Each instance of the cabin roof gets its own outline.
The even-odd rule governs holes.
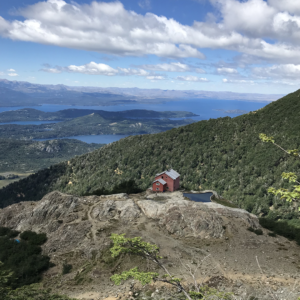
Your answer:
[[[160,178],[156,180],[152,183],[159,182],[164,185],[166,184],[166,180],[165,182],[164,180]]]
[[[165,174],[172,178],[174,180],[178,178],[179,176],[180,178],[180,174],[174,170],[173,169],[169,169],[171,170],[168,170],[158,174],[155,175],[157,176],[161,176],[159,175]]]

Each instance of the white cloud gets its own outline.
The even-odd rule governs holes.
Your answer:
[[[104,75],[109,76],[116,75],[118,72],[119,71],[105,64],[100,63],[98,64],[94,62],[87,63],[89,64],[79,66],[73,65],[66,67],[66,71],[70,72],[71,73],[80,73],[92,75]]]
[[[14,77],[19,76],[17,73],[8,73],[8,76]]]
[[[227,74],[231,75],[238,74],[238,71],[236,69],[224,67],[220,67],[222,68],[217,68],[217,73],[220,74]]]
[[[163,76],[155,75],[157,76],[154,75],[152,76],[147,76],[146,78],[150,80],[164,80],[167,79]]]
[[[147,10],[151,9],[151,1],[149,0],[142,0],[138,2],[138,4],[141,8],[145,9],[149,9]]]
[[[274,7],[281,11],[286,11],[293,14],[300,14],[300,5],[299,1],[295,0],[268,0],[269,4]]]
[[[139,69],[123,68],[119,68],[121,75],[131,75],[144,76],[148,76],[150,73],[140,68]]]
[[[49,73],[56,73],[57,74],[62,72],[62,70],[53,68],[45,68],[41,70]]]
[[[204,58],[204,55],[199,52],[196,47],[189,44],[185,37],[190,27],[186,27],[182,25],[174,20],[148,13],[144,16],[125,9],[121,2],[112,2],[108,3],[95,1],[90,4],[79,4],[72,2],[69,4],[62,0],[49,0],[45,2],[39,2],[24,9],[19,10],[19,14],[26,19],[23,21],[7,21],[2,18],[0,20],[0,35],[16,40],[28,41],[98,52],[120,55],[130,55],[139,56],[147,54],[153,54],[158,56],[175,57],[193,57]],[[175,38],[174,31],[181,37]]]
[[[50,73],[56,73],[56,74],[64,72],[74,73],[78,73],[90,75],[98,75],[113,76],[117,75],[128,76],[151,76],[150,72],[147,71],[141,68],[134,69],[132,68],[120,68],[120,67],[116,69],[106,64],[93,62],[84,65],[76,66],[77,65],[72,65],[65,67],[57,66],[56,68],[52,68],[50,67],[41,69],[41,71],[47,72]]]
[[[9,69],[6,71],[11,72],[17,72],[13,69]]]
[[[190,72],[192,71],[198,73],[205,73],[205,71],[199,68],[192,67],[186,64],[185,64],[178,62],[172,62],[170,63],[159,64],[153,65],[142,65],[141,68],[152,71],[174,72]]]
[[[297,80],[299,83],[300,77],[300,65],[290,64],[282,64],[280,65],[274,65],[270,67],[257,67],[252,70],[253,74],[257,76],[257,77],[269,79],[276,78],[281,78],[287,80]]]
[[[206,78],[202,78],[195,76],[189,75],[191,76],[179,76],[174,79],[176,79],[182,81],[198,82],[208,82],[208,79]]]
[[[238,79],[228,79],[224,78],[222,81],[224,82],[222,83],[228,83],[243,84],[255,84],[255,81],[250,80]]]
[[[163,57],[181,58],[190,57],[205,58],[199,49],[204,48],[232,50],[261,59],[285,64],[290,63],[300,64],[300,4],[295,0],[242,0],[210,0],[220,15],[218,19],[211,18],[204,22],[195,22],[190,26],[181,24],[175,20],[149,13],[142,15],[125,9],[121,2],[99,2],[95,1],[88,4],[79,4],[73,1],[69,3],[62,0],[50,0],[34,4],[17,12],[26,19],[22,21],[16,20],[8,21],[0,17],[0,35],[15,40],[27,41],[97,52],[126,56],[139,56],[151,54]],[[148,3],[144,0],[139,3]]]

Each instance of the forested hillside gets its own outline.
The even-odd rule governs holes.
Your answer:
[[[8,139],[0,139],[0,172],[34,172],[43,169],[52,165],[69,159],[77,155],[81,155],[85,153],[90,152],[99,148],[103,145],[101,144],[88,144],[77,140],[67,139],[63,140],[37,141],[28,141]]]
[[[300,103],[298,91],[288,95],[258,111],[237,117],[232,119],[228,117],[199,122],[158,134],[129,137],[104,147],[91,153],[72,159],[69,163],[65,162],[39,172],[17,183],[12,184],[0,191],[1,206],[24,200],[37,200],[50,191],[57,189],[68,193],[81,195],[101,189],[111,190],[122,182],[134,179],[139,187],[143,189],[148,188],[155,174],[169,167],[175,168],[181,175],[181,185],[187,189],[214,189],[224,197],[253,213],[288,219],[298,217],[298,212],[289,205],[283,205],[282,201],[267,193],[268,186],[289,186],[279,178],[283,171],[295,172],[300,175],[299,168],[300,162],[284,155],[280,150],[269,144],[262,143],[259,139],[259,132],[274,136],[275,140],[289,149],[299,148],[300,142],[299,132],[300,128]]]

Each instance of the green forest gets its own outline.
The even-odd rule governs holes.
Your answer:
[[[286,155],[274,146],[261,142],[259,138],[260,132],[274,137],[277,143],[288,149],[299,149],[300,141],[299,133],[300,127],[300,109],[299,90],[267,105],[263,109],[233,118],[228,117],[202,121],[157,134],[147,135],[131,136],[101,148],[93,152],[72,159],[70,163],[64,162],[43,170],[27,178],[0,190],[1,207],[20,201],[39,200],[47,193],[54,190],[58,190],[68,193],[80,195],[88,194],[101,190],[110,191],[122,183],[134,180],[138,188],[145,190],[150,186],[155,174],[171,167],[181,174],[181,186],[187,190],[212,189],[216,191],[226,199],[235,203],[236,205],[260,216],[267,216],[272,219],[283,219],[287,220],[298,219],[299,215],[298,208],[286,203],[266,191],[271,186],[276,188],[283,187],[288,188],[290,184],[280,178],[282,172],[295,172],[300,175],[299,169],[300,161]]]

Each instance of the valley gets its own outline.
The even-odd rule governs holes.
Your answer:
[[[96,113],[92,113],[92,114],[57,123],[37,125],[17,125],[13,124],[3,125],[0,126],[0,138],[13,139],[22,139],[26,140],[39,139],[53,139],[62,137],[86,135],[106,135],[111,134],[122,135],[145,134],[150,134],[165,131],[177,127],[186,125],[194,122],[194,120],[190,119],[177,120],[144,118],[135,119],[119,117],[103,117]]]
[[[18,181],[27,177],[33,173],[21,173],[14,171],[9,171],[11,172],[0,173],[0,189],[14,182]],[[2,178],[1,180],[1,177],[6,177],[7,174],[13,174],[17,176],[19,177],[17,177],[12,179],[10,178]]]
[[[280,181],[280,174],[286,171],[299,173],[299,162],[284,155],[280,150],[263,143],[259,139],[259,134],[264,133],[273,136],[278,143],[283,145],[287,148],[299,148],[300,142],[296,132],[300,131],[298,119],[299,106],[298,91],[269,104],[260,110],[233,118],[227,117],[202,121],[156,134],[131,136],[101,148],[91,153],[71,159],[69,163],[65,162],[55,165],[50,169],[41,170],[36,174],[0,190],[0,206],[4,207],[14,202],[39,200],[46,194],[54,190],[80,195],[103,189],[108,191],[123,182],[133,179],[142,191],[149,187],[154,174],[171,166],[182,175],[182,187],[190,190],[213,189],[239,207],[261,216],[268,216],[277,219],[292,221],[297,225],[299,213],[296,208],[267,193],[268,186],[272,186],[276,188],[288,186],[286,182]],[[93,120],[102,118],[94,115],[89,117]],[[122,171],[122,175],[115,172],[117,168]],[[19,194],[25,195],[21,198],[16,196]],[[37,191],[32,192],[33,185]]]

